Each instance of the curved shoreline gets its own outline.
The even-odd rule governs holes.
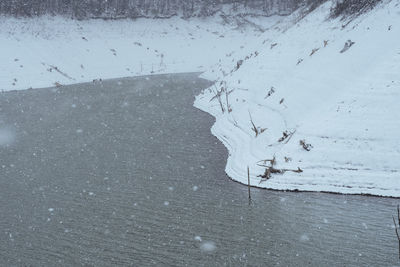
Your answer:
[[[263,173],[264,169],[254,164],[260,159],[256,157],[257,151],[251,151],[251,144],[254,139],[248,134],[243,131],[238,127],[234,126],[233,122],[229,120],[226,114],[221,113],[218,106],[210,106],[208,99],[203,93],[197,96],[194,102],[194,106],[199,109],[210,114],[215,118],[215,122],[211,128],[211,133],[219,139],[229,151],[225,171],[230,180],[248,186],[247,177],[247,171],[246,166],[250,166],[250,186],[255,188],[278,191],[303,192],[314,192],[334,194],[354,195],[391,198],[400,199],[400,194],[395,190],[391,190],[379,188],[356,187],[346,186],[346,184],[325,184],[316,182],[312,184],[287,183],[287,181],[305,177],[311,180],[313,176],[307,177],[307,170],[300,174],[284,173],[286,174],[277,174],[267,181],[260,182],[260,178],[257,176]]]
[[[276,31],[270,29],[260,40],[260,45],[245,57],[233,59],[229,69],[220,64],[201,76],[217,83],[197,96],[194,106],[213,115],[216,121],[210,131],[227,147],[229,154],[225,171],[232,179],[247,185],[247,167],[250,167],[250,185],[258,187],[279,190],[293,190],[390,197],[400,198],[399,162],[400,154],[398,134],[399,130],[399,111],[398,102],[400,81],[399,77],[400,59],[395,40],[400,32],[398,14],[387,10],[399,11],[400,6],[393,2],[385,3],[351,20],[341,28],[342,21],[328,18],[331,3],[326,2],[301,20],[279,22]],[[267,167],[273,167],[275,172],[270,179],[261,180],[260,175],[264,175]],[[264,167],[257,166],[262,160]],[[302,173],[287,172],[299,170]],[[273,166],[268,165],[270,161],[274,162]]]

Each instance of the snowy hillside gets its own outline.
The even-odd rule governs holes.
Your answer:
[[[222,17],[218,16],[206,19],[194,18],[187,20],[176,17],[168,19],[147,19],[108,21],[100,20],[79,21],[66,19],[59,17],[47,17],[14,19],[0,16],[0,89],[5,91],[31,88],[35,88],[84,82],[100,79],[163,73],[205,71],[218,61],[218,58],[233,50],[243,50],[250,44],[255,42],[261,33],[258,27],[241,19],[228,16]],[[272,18],[260,17],[260,23],[269,24]]]
[[[332,2],[327,2],[302,19],[299,13],[286,18],[262,34],[253,50],[248,50],[247,57],[234,55],[225,60],[234,62],[227,69],[223,63],[202,76],[213,80],[217,83],[196,98],[195,106],[213,114],[217,120],[211,131],[230,149],[226,172],[232,179],[247,184],[247,165],[251,174],[251,185],[265,188],[381,195],[400,197],[400,142],[398,136],[400,132],[400,28],[400,1],[385,1],[369,12],[354,19],[328,19]]]

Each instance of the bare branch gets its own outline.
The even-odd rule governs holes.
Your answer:
[[[398,230],[398,225],[396,223],[394,216],[393,215],[393,220],[395,227],[395,231],[398,239],[400,242],[400,236]]]

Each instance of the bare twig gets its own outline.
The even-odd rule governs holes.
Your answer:
[[[400,233],[399,235],[400,227],[400,208],[398,204],[397,209],[397,219],[398,221],[396,225],[396,221],[394,216],[393,215],[393,220],[395,228],[395,232],[398,240],[399,258],[400,260]]]
[[[282,133],[282,137],[278,139],[278,142],[281,142],[286,141],[283,143],[287,144],[289,140],[290,140],[292,136],[295,132],[296,131],[291,132],[287,131],[285,131]]]
[[[250,111],[249,110],[250,121],[252,125],[252,128],[251,128],[255,133],[255,137],[256,137],[260,134],[264,132],[266,129],[267,131],[267,128],[263,128],[257,127],[256,126],[253,121],[252,118]]]
[[[50,69],[53,69],[63,76],[71,80],[75,80],[75,79],[71,77],[67,74],[61,71],[58,67],[53,65],[48,65],[52,68]]]
[[[228,113],[232,112],[232,109],[230,105],[229,104],[228,98],[229,94],[234,90],[232,90],[228,92],[228,90],[225,90],[226,102],[226,108],[227,106]]]
[[[216,86],[217,85],[215,85],[214,84],[215,92],[213,88],[212,90],[214,94],[214,95],[210,100],[210,102],[214,100],[215,99],[217,99],[220,105],[220,107],[223,114],[225,112],[225,108],[222,102],[221,97],[222,92],[225,90],[224,87],[221,87],[221,90],[219,91]]]
[[[265,163],[270,162],[270,165],[273,166],[275,165],[276,161],[275,156],[271,159],[267,159],[258,161],[257,165],[258,164],[260,166],[261,166],[260,162],[264,163],[262,164],[267,164]]]
[[[249,167],[247,166],[248,181],[248,193],[249,201],[251,201],[250,185],[250,180]]]
[[[268,159],[259,161],[257,164],[258,166],[266,168],[264,174],[256,176],[259,177],[261,177],[260,183],[269,179],[272,177],[272,174],[283,174],[286,172],[291,172],[300,173],[304,171],[298,167],[297,169],[278,169],[273,166],[276,164],[276,160],[275,155],[272,159]],[[270,166],[266,165],[268,161],[269,163],[270,161]]]
[[[312,50],[309,56],[311,56],[317,52],[320,48],[316,48],[312,49]]]

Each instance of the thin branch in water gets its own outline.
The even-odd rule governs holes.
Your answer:
[[[398,220],[397,224],[394,216],[392,216],[395,228],[395,232],[398,240],[399,259],[400,259],[400,233],[399,235],[400,227],[400,208],[398,204],[397,209],[397,220]]]

